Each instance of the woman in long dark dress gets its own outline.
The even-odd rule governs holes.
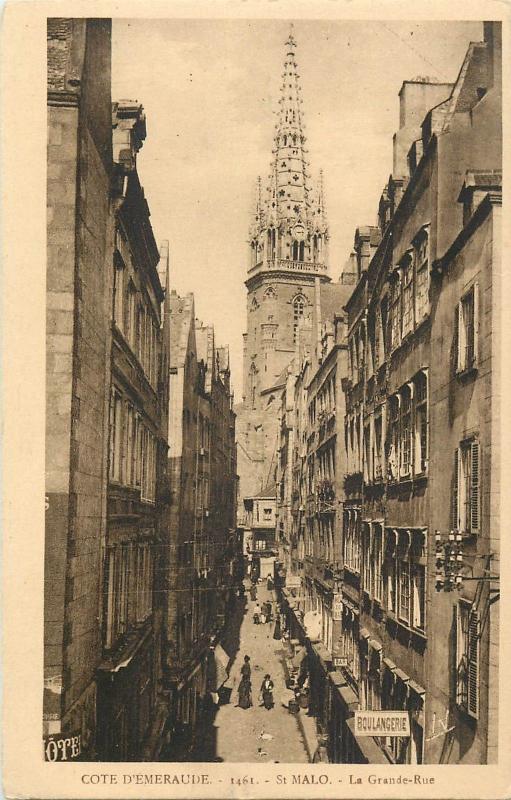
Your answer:
[[[248,677],[243,677],[238,687],[238,706],[243,709],[247,709],[252,706],[251,683]]]
[[[266,674],[261,686],[260,694],[261,694],[264,706],[267,710],[271,710],[274,705],[273,693],[274,685],[269,674]]]
[[[280,619],[278,615],[277,614],[275,625],[273,636],[274,639],[280,641],[281,637],[281,630]]]
[[[244,662],[241,668],[241,672],[242,678],[250,679],[251,673],[250,658],[247,654],[244,657]]]

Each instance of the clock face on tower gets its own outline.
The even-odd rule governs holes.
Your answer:
[[[299,241],[303,241],[305,238],[305,226],[301,223],[297,223],[292,229],[292,235],[295,240]]]

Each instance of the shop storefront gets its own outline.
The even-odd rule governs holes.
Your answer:
[[[145,639],[138,640],[136,648],[128,649],[113,662],[109,660],[104,661],[98,670],[97,693],[97,712],[98,734],[97,739],[99,760],[112,761],[129,761],[142,760],[143,745],[150,731],[155,699],[155,676],[157,667],[154,656],[153,637],[150,630]]]

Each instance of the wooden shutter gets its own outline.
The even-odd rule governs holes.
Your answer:
[[[462,369],[461,348],[461,338],[460,334],[461,326],[461,303],[458,303],[455,308],[454,323],[454,344],[453,348],[454,354],[454,374],[458,373]]]
[[[470,462],[470,527],[471,533],[478,533],[480,526],[480,501],[479,482],[480,460],[480,453],[479,442],[475,441],[471,443]]]
[[[462,681],[460,672],[463,668],[462,664],[464,655],[463,650],[462,612],[459,602],[454,605],[455,611],[456,633],[454,667],[455,673],[454,677],[455,683],[455,695],[457,705],[461,705],[463,701]]]
[[[478,366],[479,360],[479,287],[478,283],[475,283],[473,289],[473,365],[474,367]]]
[[[459,521],[459,449],[454,450],[454,465],[452,481],[451,512],[451,529],[458,529]]]
[[[470,716],[478,719],[479,705],[479,649],[480,623],[478,611],[471,609],[469,613],[468,632],[468,642],[467,665],[468,678],[467,695],[467,711]]]

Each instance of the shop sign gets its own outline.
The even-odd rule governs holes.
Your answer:
[[[342,620],[342,604],[341,593],[336,593],[333,595],[332,612],[332,617],[333,621],[338,621]]]
[[[72,761],[78,758],[81,753],[81,736],[78,732],[77,734],[70,734],[66,736],[62,735],[57,735],[46,737],[44,741],[44,749],[45,761],[54,762]]]
[[[365,710],[365,711],[355,711],[355,736],[362,736],[410,737],[409,715],[407,711],[387,711]]]
[[[334,666],[339,668],[342,667],[348,667],[348,657],[346,656],[334,656],[333,661]]]

